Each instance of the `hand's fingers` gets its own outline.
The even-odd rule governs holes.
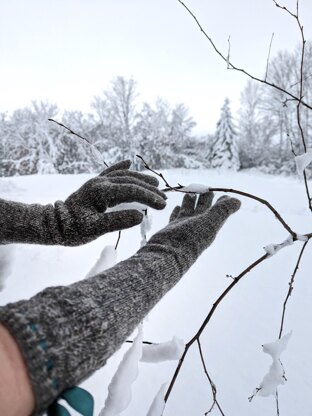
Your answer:
[[[170,216],[169,221],[170,222],[174,221],[178,216],[180,212],[180,206],[176,206],[173,210]]]
[[[135,178],[140,180],[148,184],[153,186],[158,187],[159,183],[158,179],[152,176],[137,172],[126,170],[117,170],[119,171],[114,171],[107,174],[107,177],[111,178],[112,177],[121,177],[126,176]]]
[[[148,206],[155,209],[163,209],[166,205],[165,199],[160,195],[157,192],[146,189],[146,186],[143,187],[138,185],[128,184],[110,184],[105,190],[104,198],[108,207],[113,207],[119,204],[129,202],[138,202]]]
[[[109,179],[110,183],[117,184],[130,184],[142,187],[152,192],[154,192],[161,197],[166,200],[167,199],[167,195],[156,187],[134,177],[126,176],[120,176],[122,177],[116,176],[118,177],[110,177]]]
[[[222,195],[221,198],[220,196],[216,202],[221,202],[222,201],[230,198],[230,196],[226,195]]]
[[[212,191],[208,191],[199,195],[199,196],[195,210],[196,215],[197,214],[201,214],[202,213],[211,207],[213,198],[214,198],[214,194]]]
[[[94,238],[96,238],[107,232],[111,232],[126,229],[132,227],[141,223],[143,219],[143,213],[136,210],[125,210],[123,211],[119,211],[108,213],[99,214],[91,224],[89,229],[90,235],[94,235]]]
[[[241,202],[237,199],[226,196],[220,198],[212,207],[207,213],[211,222],[215,224],[217,229],[218,230],[230,215],[236,212],[240,208]]]
[[[125,161],[121,161],[113,165],[101,172],[98,176],[102,176],[106,175],[111,172],[121,170],[125,170],[129,169],[131,165],[131,161],[129,160],[123,160]]]
[[[179,217],[186,217],[194,214],[194,210],[196,201],[196,195],[192,194],[185,194],[184,198],[183,199],[179,215]]]

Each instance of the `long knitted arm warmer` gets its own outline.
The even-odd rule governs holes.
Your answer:
[[[165,228],[153,236],[149,242],[133,256],[101,274],[66,287],[56,287],[48,288],[27,301],[23,300],[0,308],[0,320],[9,330],[17,341],[25,360],[33,388],[36,401],[35,415],[40,415],[55,399],[63,390],[80,382],[106,363],[106,361],[119,347],[151,309],[178,281],[205,248],[209,246],[226,219],[240,207],[239,201],[230,198],[215,204],[209,212],[185,218],[194,199],[190,198],[181,210],[180,218],[175,219]]]
[[[149,253],[141,252],[102,274],[66,287],[56,287],[48,288],[27,301],[22,301],[0,308],[0,320],[10,331],[18,343],[25,359],[36,400],[36,414],[40,415],[55,399],[62,391],[78,383],[104,365],[106,361],[119,347],[162,296],[175,284],[185,271],[174,253],[165,248],[157,247]]]
[[[61,200],[59,206],[60,210],[55,210],[53,205],[27,204],[0,199],[0,244],[21,243],[46,244],[52,245],[55,244],[63,244],[63,239],[61,236],[61,213],[62,209],[61,204]]]
[[[143,214],[136,209],[125,209],[114,212],[105,212],[110,208],[125,203],[137,202],[155,209],[161,209],[165,207],[165,194],[157,189],[158,183],[157,179],[142,173],[129,171],[130,161],[122,161],[107,169],[98,176],[90,180],[67,198],[65,202],[59,200],[54,205],[27,204],[0,199],[0,244],[19,243],[25,243],[75,246],[89,242],[105,233],[128,228],[138,224],[142,221]]]

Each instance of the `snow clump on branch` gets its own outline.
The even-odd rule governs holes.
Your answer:
[[[143,336],[142,325],[139,325],[138,333],[133,342],[129,350],[125,354],[120,363],[117,370],[110,383],[108,389],[108,395],[106,399],[104,407],[98,416],[117,416],[128,407],[131,401],[131,386],[138,376],[138,363],[142,356],[142,344]]]
[[[255,391],[252,397],[259,395],[265,397],[271,395],[276,395],[276,391],[278,386],[284,384],[286,380],[285,375],[284,369],[280,359],[281,354],[284,352],[288,344],[288,342],[293,332],[290,332],[281,338],[273,342],[262,345],[263,352],[269,354],[272,358],[273,361],[270,367],[269,371],[264,377],[260,385]]]

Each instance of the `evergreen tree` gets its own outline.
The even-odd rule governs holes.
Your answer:
[[[227,97],[221,110],[221,116],[219,122],[218,120],[215,136],[215,140],[213,145],[212,150],[208,156],[209,160],[209,164],[211,168],[222,168],[235,170],[239,170],[240,166],[237,139],[237,135],[234,128],[233,122],[229,105],[229,100]]]

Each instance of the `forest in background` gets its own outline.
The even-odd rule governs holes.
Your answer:
[[[289,100],[282,91],[249,80],[241,95],[241,104],[236,120],[231,115],[230,100],[226,97],[214,135],[197,136],[192,133],[196,123],[189,113],[187,106],[182,103],[172,106],[160,97],[152,104],[139,101],[137,81],[117,76],[101,95],[95,96],[91,104],[91,112],[87,114],[77,111],[66,111],[61,114],[57,106],[48,102],[33,102],[31,106],[16,110],[12,114],[0,113],[0,176],[24,175],[39,173],[70,173],[99,172],[104,164],[94,157],[94,149],[100,152],[107,165],[123,159],[131,159],[135,168],[139,170],[144,167],[136,155],[141,155],[154,169],[167,168],[223,168],[237,170],[255,168],[268,173],[294,174],[296,169],[293,153],[301,154],[300,141],[295,139],[300,136],[297,118],[297,107],[295,102]],[[292,52],[282,50],[271,60],[266,76],[268,81],[298,96],[300,85],[300,46]],[[306,46],[303,73],[305,100],[310,103],[312,95],[312,43],[307,41]],[[309,149],[312,145],[312,120],[308,110],[302,107],[300,118]],[[91,141],[91,145],[48,119],[54,119]]]

